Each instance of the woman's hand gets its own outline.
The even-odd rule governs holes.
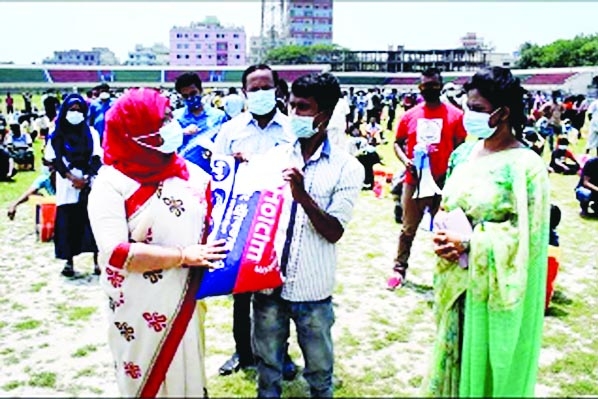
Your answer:
[[[211,268],[215,268],[214,261],[222,260],[226,257],[226,253],[230,250],[225,246],[226,240],[222,239],[206,244],[197,244],[186,247],[182,249],[182,260],[181,264],[192,267],[195,266]]]
[[[434,246],[434,252],[441,258],[454,262],[458,261],[461,254],[465,252],[465,247],[463,243],[463,238],[461,235],[445,230],[441,230],[436,233],[433,238]]]

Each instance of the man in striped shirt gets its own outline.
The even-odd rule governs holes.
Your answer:
[[[336,243],[342,236],[352,214],[353,207],[363,183],[364,171],[360,163],[342,148],[337,148],[328,140],[327,127],[341,93],[338,81],[333,75],[326,73],[307,75],[299,78],[292,84],[290,102],[290,126],[297,139],[293,144],[281,145],[268,152],[275,165],[283,159],[290,165],[296,165],[282,171],[284,179],[289,183],[293,199],[290,205],[290,219],[281,256],[281,269],[286,278],[283,287],[270,295],[259,293],[254,294],[253,345],[258,371],[258,397],[280,397],[284,351],[290,328],[290,319],[295,323],[300,347],[305,360],[306,367],[303,374],[310,387],[312,397],[331,397],[333,393],[333,345],[331,335],[334,315],[331,297],[334,289],[336,261]]]

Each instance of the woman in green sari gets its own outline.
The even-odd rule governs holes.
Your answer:
[[[434,275],[435,311],[437,329],[431,373],[424,387],[430,396],[473,397],[521,397],[534,395],[543,324],[549,225],[549,182],[544,161],[520,141],[524,121],[523,100],[524,89],[507,68],[494,67],[477,72],[464,87],[468,97],[464,118],[465,130],[481,140],[463,143],[451,156],[447,181],[443,191],[442,210],[436,219],[441,220],[446,214],[460,207],[473,227],[473,233],[467,237],[450,230],[438,231],[434,237],[434,246],[438,259]],[[467,266],[460,266],[459,259],[465,252],[468,257]]]

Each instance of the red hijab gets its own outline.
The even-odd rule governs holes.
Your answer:
[[[106,114],[106,122],[103,145],[104,151],[104,163],[112,166],[124,174],[143,185],[155,185],[168,178],[176,176],[188,181],[189,175],[184,159],[175,154],[164,154],[136,142],[133,138],[157,132],[162,127],[166,108],[169,104],[169,100],[153,89],[142,88],[140,89],[132,89],[118,99]]]

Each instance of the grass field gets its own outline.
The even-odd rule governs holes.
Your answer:
[[[90,255],[82,255],[75,259],[76,268],[83,273],[79,279],[66,281],[59,274],[63,264],[53,259],[53,245],[35,242],[32,206],[26,204],[20,207],[15,221],[9,222],[5,215],[7,204],[27,187],[35,177],[35,173],[25,172],[17,175],[17,183],[0,183],[0,335],[0,396],[117,396],[110,353],[106,343],[105,297],[93,276]],[[352,221],[340,244],[336,286],[334,298],[336,321],[333,331],[335,346],[335,395],[339,397],[394,397],[417,396],[425,373],[433,339],[434,325],[431,307],[433,256],[429,234],[420,231],[414,243],[410,280],[405,288],[394,293],[384,290],[386,278],[390,270],[400,227],[393,219],[393,201],[390,197],[377,198],[370,192],[361,192]],[[598,394],[598,287],[596,253],[597,220],[581,219],[573,191],[579,177],[551,175],[551,202],[560,206],[563,216],[559,230],[562,251],[561,268],[556,283],[557,292],[545,322],[537,391],[538,396],[574,397]],[[233,351],[232,324],[232,300],[227,297],[209,298],[206,337],[208,352],[206,360],[210,397],[255,396],[255,373],[250,371],[219,378],[217,370]],[[299,379],[284,386],[284,397],[307,396],[305,380]],[[396,169],[398,165],[389,143],[381,147],[380,151],[387,168]],[[292,357],[302,366],[302,361],[296,340],[291,338]],[[36,143],[38,162],[40,148]]]

